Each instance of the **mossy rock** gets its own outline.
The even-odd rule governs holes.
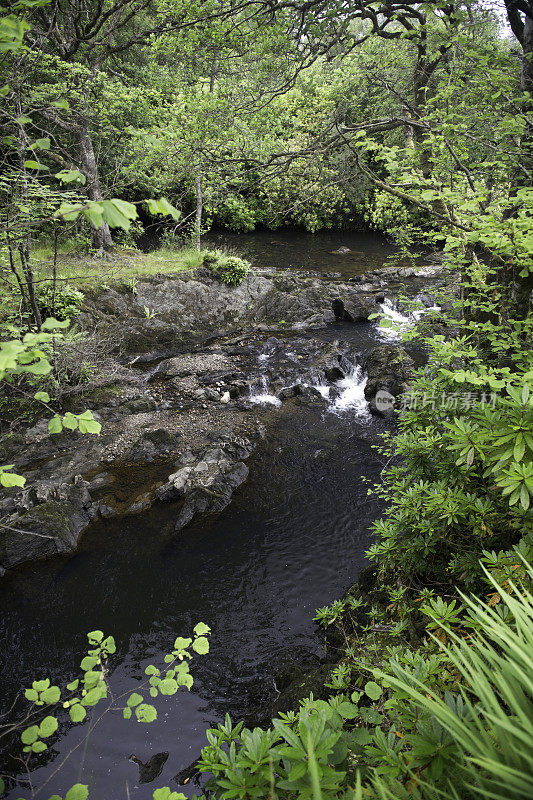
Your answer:
[[[89,517],[83,510],[77,511],[71,503],[50,501],[35,507],[17,519],[13,527],[17,530],[5,529],[0,532],[0,562],[4,568],[9,568],[25,562],[42,559],[73,551],[77,546],[79,534],[89,523]]]
[[[331,689],[325,686],[325,683],[330,682],[332,671],[338,665],[330,663],[326,663],[310,670],[296,668],[297,677],[281,692],[274,705],[273,710],[274,715],[291,710],[297,711],[300,706],[300,701],[312,694],[315,699],[327,700],[329,696],[333,693]]]

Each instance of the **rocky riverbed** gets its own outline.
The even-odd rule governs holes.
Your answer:
[[[349,347],[343,339],[318,335],[336,324],[369,325],[369,318],[379,312],[386,297],[395,297],[399,290],[421,297],[422,306],[434,307],[436,290],[444,284],[443,267],[437,263],[418,269],[382,269],[345,282],[337,276],[268,269],[256,270],[238,287],[225,286],[204,269],[174,277],[158,276],[87,296],[78,324],[88,335],[103,343],[105,367],[85,385],[65,388],[61,394],[62,409],[77,412],[90,408],[103,426],[99,437],[67,432],[50,436],[44,418],[24,430],[13,427],[0,443],[1,463],[12,463],[27,479],[25,489],[4,490],[0,498],[0,572],[29,561],[74,551],[83,533],[97,520],[142,513],[155,503],[176,503],[175,532],[181,531],[197,514],[221,511],[230,501],[233,492],[248,476],[246,461],[259,440],[268,434],[272,406],[281,402],[324,403],[345,376]],[[395,396],[406,390],[414,362],[395,342],[386,342],[366,359],[368,378],[365,394],[370,403],[381,388]]]

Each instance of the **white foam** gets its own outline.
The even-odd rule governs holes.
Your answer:
[[[260,394],[255,394],[250,396],[249,402],[253,404],[261,404],[265,405],[269,404],[278,407],[281,405],[281,400],[274,395],[267,393],[262,393]]]
[[[281,405],[281,400],[277,397],[268,391],[268,385],[266,376],[261,376],[260,386],[255,390],[250,386],[250,395],[249,400],[252,404],[271,405],[278,407]]]
[[[328,411],[338,414],[349,412],[359,417],[366,417],[370,415],[368,404],[364,394],[364,390],[367,379],[359,365],[354,365],[346,377],[336,382],[335,386],[342,391],[329,406]]]
[[[402,332],[412,326],[422,318],[427,313],[433,311],[440,311],[440,307],[436,305],[430,307],[417,310],[408,315],[403,314],[386,298],[379,306],[383,314],[383,316],[391,321],[392,326],[388,327],[379,326],[379,333],[386,338],[394,338],[400,336]]]

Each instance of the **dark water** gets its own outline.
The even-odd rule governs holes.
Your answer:
[[[212,248],[223,247],[235,250],[240,255],[248,258],[256,266],[274,266],[278,268],[296,268],[338,273],[347,278],[382,266],[386,259],[393,257],[399,251],[384,236],[376,232],[369,233],[342,231],[321,232],[314,234],[294,229],[288,229],[277,231],[262,231],[246,234],[234,234],[227,232],[211,232],[202,238],[202,246]],[[349,248],[352,252],[342,255],[332,253],[343,246]]]
[[[64,757],[84,736],[87,725],[63,726],[52,747],[50,760],[31,773],[34,787],[47,783],[38,797],[61,794],[75,781],[91,784],[91,797],[106,800],[125,797],[147,800],[157,786],[170,784],[174,774],[194,760],[205,743],[205,729],[229,712],[233,719],[255,720],[276,697],[273,673],[290,656],[322,651],[311,620],[316,608],[332,601],[358,577],[369,540],[369,526],[380,510],[363,479],[376,480],[382,465],[372,448],[384,423],[348,410],[341,416],[326,412],[323,406],[301,407],[289,403],[265,413],[268,436],[249,460],[250,476],[223,514],[197,521],[173,538],[169,534],[177,512],[173,506],[156,506],[143,515],[100,524],[84,537],[79,553],[69,558],[36,564],[15,573],[0,583],[1,676],[0,704],[5,707],[19,689],[44,676],[62,685],[73,678],[86,648],[85,632],[98,628],[115,636],[118,648],[110,681],[114,694],[137,688],[148,662],[158,665],[178,634],[188,636],[196,622],[202,621],[212,626],[211,652],[193,661],[194,688],[156,701],[158,720],[150,725],[123,720],[120,712],[108,714],[66,765],[56,772]],[[164,749],[171,753],[162,775],[155,783],[139,787],[137,766],[127,760],[131,752],[145,760]],[[370,326],[349,327],[353,348],[366,351],[375,336]],[[17,798],[29,793],[18,787],[7,796]],[[324,334],[339,337],[343,328]]]

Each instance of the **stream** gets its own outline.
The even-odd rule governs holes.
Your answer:
[[[370,348],[384,341],[375,326],[338,325],[313,335],[347,341],[354,355],[352,368],[328,405],[275,404],[265,381],[257,386],[253,399],[263,405],[267,434],[249,460],[250,475],[221,514],[196,520],[176,537],[167,536],[177,515],[175,505],[157,505],[142,515],[100,522],[84,536],[77,554],[17,569],[0,583],[2,706],[9,704],[19,688],[45,676],[62,685],[78,674],[78,664],[87,648],[85,633],[97,628],[115,636],[117,644],[110,680],[113,693],[137,689],[147,663],[159,665],[177,635],[188,636],[199,620],[211,626],[210,654],[193,660],[194,689],[169,697],[157,697],[158,720],[147,726],[124,720],[121,713],[107,714],[87,742],[56,772],[64,757],[84,737],[85,725],[63,724],[45,762],[30,774],[34,786],[47,785],[37,796],[63,795],[73,782],[90,783],[94,800],[149,799],[157,786],[169,785],[182,792],[171,778],[195,759],[206,742],[204,729],[223,720],[225,712],[252,725],[277,697],[274,675],[282,664],[323,653],[312,619],[315,610],[343,594],[365,564],[364,552],[370,541],[369,527],[379,512],[379,503],[368,491],[383,465],[372,446],[389,424],[369,415],[363,395],[364,378],[359,365]],[[127,759],[134,752],[143,762],[160,751],[170,751],[162,775],[152,784],[138,785],[138,767]],[[7,796],[15,799],[30,794],[19,786]],[[331,251],[334,237],[328,234],[321,246]],[[262,262],[275,266],[267,251]],[[388,247],[380,241],[382,262]],[[347,238],[337,235],[338,246]]]

